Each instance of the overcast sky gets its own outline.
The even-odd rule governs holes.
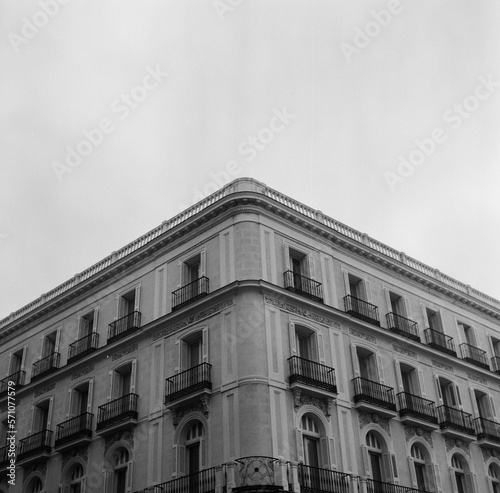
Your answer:
[[[8,315],[174,215],[215,189],[217,179],[250,176],[490,295],[500,299],[499,225],[500,149],[500,2],[493,0],[381,0],[118,0],[2,0],[0,4],[0,318]]]

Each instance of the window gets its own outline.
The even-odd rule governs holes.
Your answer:
[[[51,333],[47,335],[46,335],[43,341],[42,354],[42,358],[49,356],[57,352],[58,332],[59,331],[55,331]]]
[[[94,331],[94,327],[96,320],[95,314],[93,310],[80,318],[79,333],[78,338],[81,339],[90,335]]]
[[[488,473],[492,487],[492,492],[495,493],[500,493],[500,467],[496,464],[491,464],[488,469]]]
[[[83,490],[82,485],[83,487],[84,468],[79,464],[75,464],[69,471],[67,477],[67,485],[69,485],[69,490],[66,490],[70,493],[81,493]]]
[[[118,316],[120,319],[127,316],[132,314],[134,311],[138,310],[138,297],[135,289],[119,297],[119,312]],[[130,316],[131,322],[133,322],[133,318]]]
[[[382,448],[379,440],[373,432],[369,432],[366,437],[366,443],[368,451],[369,462],[371,475],[371,478],[376,481],[382,482],[384,479],[382,463]]]
[[[413,460],[415,475],[416,480],[418,489],[424,491],[428,488],[429,484],[427,479],[426,466],[425,455],[423,451],[419,445],[415,444],[411,447],[411,451],[410,453]]]
[[[317,353],[317,343],[315,333],[314,331],[305,327],[299,326],[295,326],[296,349],[297,355],[301,358],[314,361],[317,361],[318,358]]]
[[[89,382],[85,382],[85,383],[75,388],[72,393],[71,413],[71,417],[76,417],[88,412],[90,401],[90,388]]]
[[[114,371],[113,392],[113,398],[116,399],[123,397],[133,392],[135,388],[134,381],[135,378],[133,374],[135,365],[131,362],[122,366]]]
[[[11,354],[10,367],[9,375],[12,375],[22,370],[24,365],[24,356],[25,352],[24,348],[22,348],[18,350]]]
[[[182,285],[186,285],[196,281],[201,277],[201,254],[198,254],[184,262],[183,266],[182,275]]]
[[[356,299],[365,300],[367,299],[365,286],[363,280],[352,275],[353,274],[348,274],[348,282],[349,294]]]
[[[493,351],[494,356],[499,357],[500,357],[500,340],[493,337],[491,337],[491,340]]]
[[[428,308],[426,308],[426,313],[428,324],[428,328],[438,332],[443,332],[440,316],[438,312]]]
[[[186,468],[187,474],[193,474],[200,471],[201,457],[201,441],[204,436],[204,431],[203,424],[199,421],[197,421],[192,424],[187,433],[185,442],[186,448]]]
[[[364,348],[358,347],[357,346],[356,351],[357,359],[359,367],[359,375],[360,377],[371,381],[378,382],[379,380],[376,362],[376,356],[370,351]]]
[[[476,343],[474,331],[470,326],[460,322],[458,322],[458,326],[460,330],[463,334],[465,343],[466,343],[471,346],[476,347]]]
[[[438,385],[439,395],[444,405],[453,408],[457,408],[457,401],[456,390],[454,384],[450,381],[442,377],[438,377]]]
[[[490,419],[492,418],[491,405],[489,397],[486,393],[478,390],[474,390],[474,396],[476,401],[477,409],[480,418]]]
[[[129,459],[129,455],[128,451],[124,447],[120,447],[115,453],[113,457],[113,462],[114,467],[113,474],[113,486],[112,493],[125,493],[127,486],[127,476]]]
[[[466,484],[465,479],[465,472],[462,461],[456,453],[452,458],[452,467],[454,470],[454,474],[457,487],[457,493],[465,493],[467,492],[465,484]]]
[[[26,490],[27,493],[41,493],[43,490],[43,484],[40,478],[39,477],[35,477],[30,481]]]
[[[414,395],[419,396],[421,395],[420,390],[417,371],[412,367],[401,362],[400,368],[402,383],[404,392]]]
[[[203,363],[204,362],[203,355],[204,350],[203,331],[198,331],[187,336],[180,341],[180,349],[181,352],[180,357],[182,371],[190,369]]]
[[[50,420],[49,419],[50,414],[51,400],[47,399],[34,406],[32,433],[33,434],[40,432],[44,430],[49,429]]]
[[[309,415],[305,414],[302,418],[301,423],[304,455],[305,464],[316,468],[322,467],[322,464],[320,460],[320,432],[317,424],[313,418]]]
[[[389,292],[389,296],[391,312],[399,316],[406,317],[407,317],[405,303],[404,304],[404,299],[400,296],[392,292]]]

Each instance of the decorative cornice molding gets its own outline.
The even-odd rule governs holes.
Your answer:
[[[485,386],[487,386],[487,380],[485,379],[472,374],[467,373],[467,378],[472,381],[479,383]]]
[[[445,441],[446,451],[449,453],[452,449],[456,447],[461,449],[471,458],[471,454],[469,444],[459,439],[454,439],[447,437],[445,437]]]
[[[74,373],[71,375],[71,379],[72,381],[81,377],[95,370],[95,364],[91,364],[91,365],[82,368],[78,371]]]
[[[407,425],[404,425],[405,438],[407,442],[415,436],[421,437],[427,441],[433,449],[433,442],[431,433],[419,427],[415,427]]]
[[[358,414],[359,425],[361,430],[370,424],[375,424],[381,427],[387,434],[387,435],[391,436],[390,424],[388,420],[379,416],[378,414],[374,413],[367,413],[359,411]]]
[[[358,330],[351,327],[349,327],[349,334],[356,337],[363,339],[374,344],[378,344],[377,339],[373,336],[364,333]]]
[[[265,304],[269,304],[288,312],[305,317],[323,325],[337,329],[341,331],[341,327],[340,323],[326,317],[317,314],[305,308],[301,308],[292,304],[276,298],[266,295],[265,294],[264,298]]]
[[[418,357],[417,353],[401,347],[395,344],[392,345],[394,351],[398,353],[409,357],[417,360],[419,358]]]
[[[294,404],[294,408],[297,412],[302,406],[307,405],[311,405],[316,407],[322,411],[328,419],[332,415],[333,402],[334,402],[333,398],[326,398],[322,399],[311,396],[306,393],[303,393],[301,389],[295,388],[293,390]]]
[[[56,387],[56,383],[54,382],[36,391],[34,395],[35,398],[54,389]]]
[[[62,454],[62,469],[64,469],[68,462],[74,458],[80,458],[84,463],[88,463],[88,446],[84,446],[67,451]]]
[[[454,371],[453,367],[450,366],[440,362],[433,360],[431,360],[432,365],[437,368],[442,369],[451,373],[454,373]]]
[[[171,414],[173,426],[176,427],[182,418],[186,415],[192,412],[199,412],[203,413],[206,418],[209,414],[209,404],[210,400],[209,396],[204,396],[200,398],[200,399],[193,403],[188,405],[176,407],[171,409]]]
[[[134,447],[134,430],[125,430],[123,431],[118,431],[115,433],[106,437],[105,440],[104,451],[104,455],[106,455],[110,447],[118,441],[122,441],[127,442],[130,446],[132,451]]]
[[[153,342],[170,334],[188,326],[210,316],[227,308],[234,304],[234,300],[231,298],[214,305],[194,314],[187,317],[181,320],[175,324],[168,327],[157,333],[153,334],[152,339]]]
[[[122,349],[121,351],[117,352],[112,355],[112,361],[114,361],[135,351],[138,349],[138,342],[127,347]]]

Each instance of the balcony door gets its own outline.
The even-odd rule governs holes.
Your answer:
[[[444,405],[451,408],[457,408],[457,400],[455,395],[455,391],[453,383],[446,380],[440,377],[439,380],[439,388],[442,400]]]
[[[304,460],[306,465],[317,468],[322,467],[320,456],[320,432],[317,424],[312,417],[306,414],[302,418],[301,424],[302,428],[302,435],[304,455]]]
[[[405,393],[417,396],[420,396],[420,391],[417,371],[413,368],[409,366],[404,364],[400,364],[401,380],[402,380],[403,390]]]
[[[48,429],[49,425],[49,414],[51,401],[48,399],[36,405],[33,410],[33,420],[32,433],[30,434],[35,434],[47,429]]]
[[[58,333],[58,331],[55,331],[45,336],[43,343],[42,354],[42,358],[44,358],[53,354],[56,352]]]
[[[24,359],[24,348],[23,348],[11,354],[10,369],[9,375],[12,375],[17,373],[23,369]]]
[[[376,362],[376,356],[371,352],[363,348],[357,347],[356,350],[359,369],[359,376],[364,379],[375,382],[378,382],[379,380]]]
[[[72,402],[72,406],[71,413],[72,417],[76,417],[88,412],[89,398],[89,384],[87,381],[86,383],[78,387],[73,390]]]

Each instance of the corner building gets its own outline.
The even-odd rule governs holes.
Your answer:
[[[0,386],[0,445],[8,437],[8,390],[15,388],[16,445],[15,486],[8,485],[9,445],[0,449],[0,492],[46,493],[223,493],[239,492],[364,493],[500,493],[500,331],[500,302],[254,180],[239,179],[0,321],[0,373],[6,376]]]

